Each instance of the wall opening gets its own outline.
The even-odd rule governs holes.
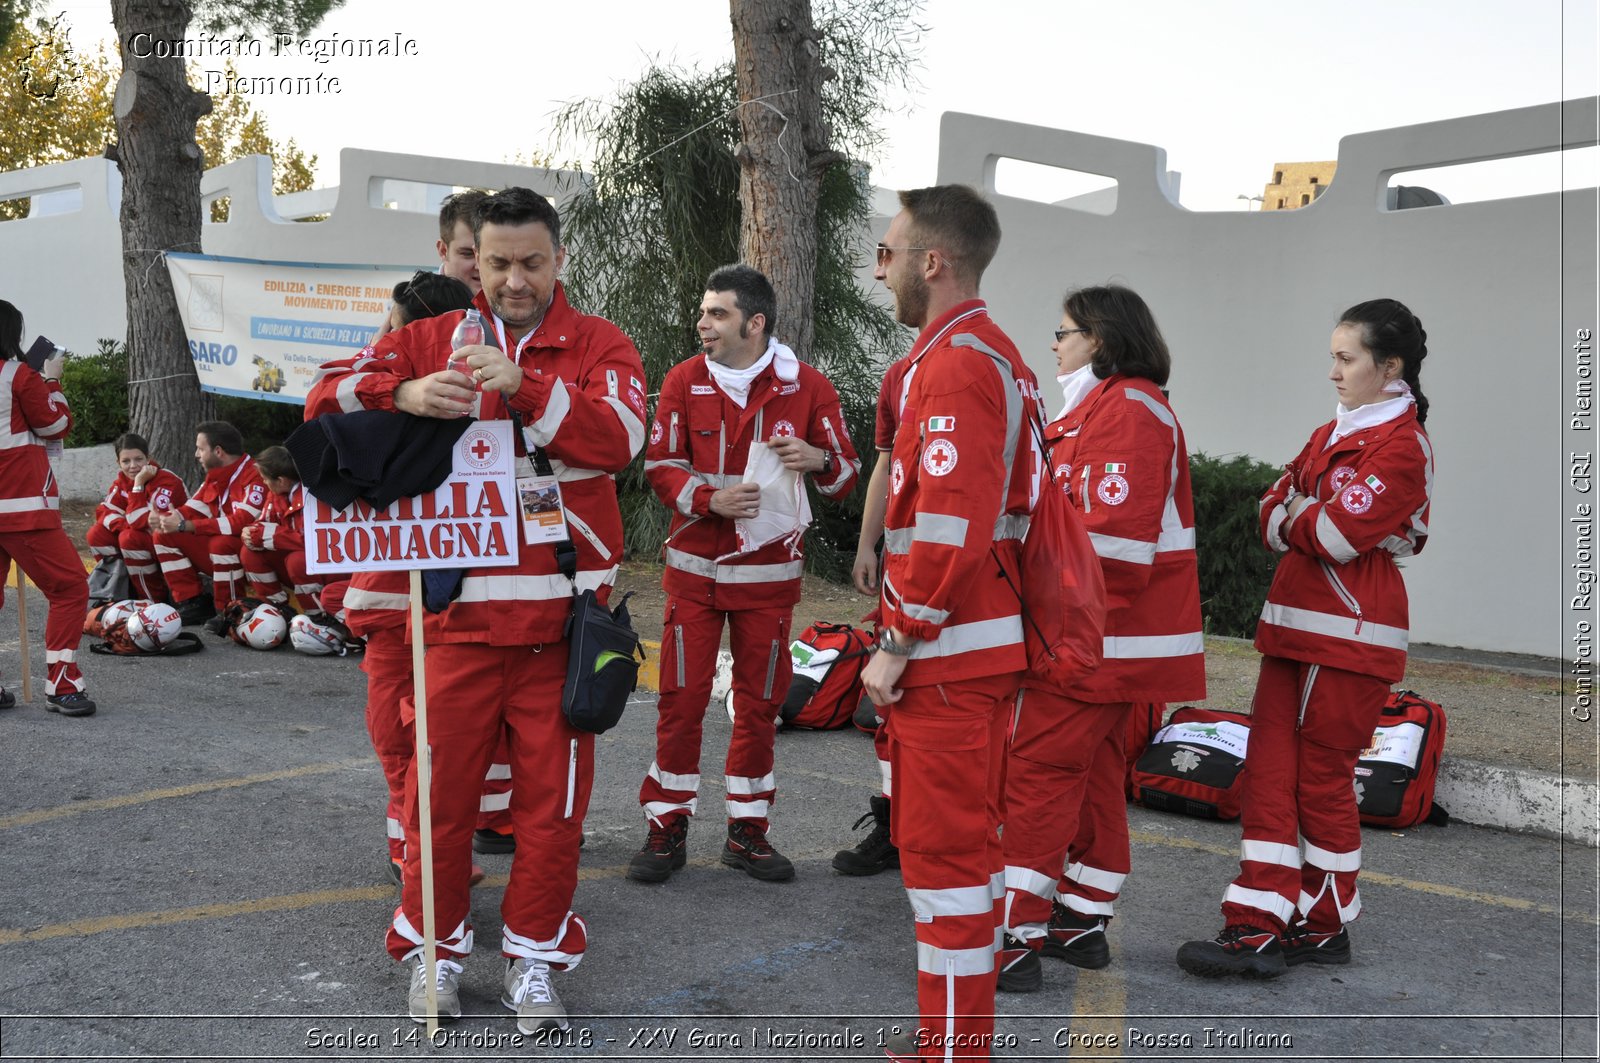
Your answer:
[[[1389,180],[1389,209],[1404,209],[1404,201],[1397,206],[1398,188],[1421,186],[1436,193],[1446,201],[1443,205],[1457,205],[1600,186],[1600,147],[1590,146],[1516,157],[1405,171],[1391,176]]]
[[[1003,195],[1101,215],[1110,215],[1116,208],[1118,183],[1115,178],[1090,172],[1002,157],[996,161],[994,179],[996,192]]]

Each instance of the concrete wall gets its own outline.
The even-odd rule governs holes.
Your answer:
[[[1571,370],[1570,338],[1579,326],[1594,327],[1596,198],[1593,189],[1400,211],[1387,209],[1389,178],[1396,172],[1595,144],[1596,99],[1588,99],[1349,136],[1340,143],[1337,178],[1311,206],[1291,211],[1198,213],[1181,208],[1164,183],[1165,155],[1158,147],[953,113],[943,116],[938,180],[973,184],[994,197],[1006,237],[983,286],[997,319],[1012,335],[1044,382],[1055,378],[1049,342],[1066,288],[1116,279],[1138,290],[1150,303],[1174,351],[1172,402],[1185,426],[1191,451],[1250,455],[1278,465],[1296,454],[1313,428],[1331,418],[1337,397],[1326,379],[1330,332],[1343,308],[1378,295],[1402,299],[1418,314],[1428,332],[1429,356],[1421,379],[1433,406],[1427,425],[1437,454],[1433,536],[1423,554],[1405,564],[1415,641],[1554,656],[1563,646],[1562,494],[1565,482],[1564,371]],[[1120,182],[1115,213],[1101,216],[994,194],[994,164],[1002,156],[1113,176]]]
[[[202,225],[203,252],[267,260],[434,267],[438,203],[457,186],[497,188],[519,183],[550,196],[560,208],[584,180],[570,171],[349,149],[340,153],[340,185],[273,200],[269,159],[250,156],[204,173],[201,186],[203,202],[224,196],[229,198],[229,221]],[[0,223],[0,288],[24,313],[30,335],[41,333],[79,353],[94,353],[99,338],[122,338],[127,330],[118,213],[121,181],[113,162],[95,158],[0,174],[0,199],[26,195],[34,197],[29,217]],[[290,216],[330,211],[326,221],[296,223]]]

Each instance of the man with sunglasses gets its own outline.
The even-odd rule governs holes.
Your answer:
[[[967,186],[950,185],[900,192],[901,206],[878,250],[876,275],[894,296],[897,320],[921,330],[910,354],[905,397],[891,455],[878,649],[862,675],[873,703],[894,706],[885,723],[894,788],[890,828],[916,922],[919,1024],[914,1034],[890,1037],[886,1053],[895,1060],[989,1059],[994,1027],[995,951],[1003,921],[1003,858],[998,833],[1007,723],[1026,660],[1018,595],[1021,538],[1026,529],[1035,456],[1026,419],[1037,415],[1038,385],[1010,340],[989,317],[978,284],[1001,239],[994,208]]]
[[[441,1019],[460,1017],[459,974],[473,944],[468,877],[482,779],[503,728],[510,729],[511,814],[518,843],[502,905],[503,1004],[517,1013],[520,1031],[565,1030],[570,1024],[550,977],[581,962],[587,943],[586,923],[572,911],[582,827],[593,782],[594,735],[572,728],[561,709],[574,585],[607,598],[622,556],[622,523],[612,476],[626,467],[644,443],[644,372],[635,346],[614,324],[571,307],[558,277],[566,256],[557,212],[546,198],[526,188],[509,188],[485,199],[473,217],[483,288],[473,302],[488,324],[487,342],[452,352],[450,338],[463,313],[450,313],[413,323],[349,359],[327,364],[308,396],[306,415],[377,408],[448,420],[470,416],[476,397],[484,419],[512,418],[524,427],[516,436],[518,476],[532,476],[531,455],[543,450],[557,478],[576,556],[575,582],[561,573],[554,542],[521,546],[517,569],[467,569],[457,599],[427,621],[433,863],[440,960],[434,978]],[[408,859],[387,945],[392,957],[411,966],[410,1015],[425,1022],[429,972],[423,958],[421,860]],[[406,773],[405,830],[408,853],[420,853],[415,766]]]

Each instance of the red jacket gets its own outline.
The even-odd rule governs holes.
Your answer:
[[[1262,653],[1367,674],[1391,683],[1403,678],[1409,636],[1408,595],[1395,559],[1422,551],[1429,529],[1433,463],[1432,445],[1410,406],[1392,421],[1357,431],[1326,447],[1336,422],[1322,426],[1261,501],[1260,522],[1263,538],[1269,547],[1283,552],[1258,625],[1255,644]],[[1316,498],[1290,524],[1284,519],[1291,491]]]
[[[769,365],[751,384],[747,405],[742,409],[716,385],[704,357],[696,355],[673,366],[663,382],[646,454],[645,475],[661,501],[674,512],[665,547],[666,568],[663,583],[668,593],[709,601],[722,610],[791,606],[800,600],[803,565],[799,549],[775,542],[751,553],[718,561],[737,550],[736,522],[713,513],[708,503],[716,490],[741,482],[752,445],[793,434],[834,455],[831,474],[814,474],[818,492],[834,500],[846,496],[858,478],[860,464],[844,424],[839,398],[832,384],[810,365],[801,364],[796,382],[781,382]]]
[[[95,521],[110,532],[119,533],[125,528],[142,531],[146,529],[151,510],[166,513],[181,505],[187,499],[187,489],[182,480],[169,470],[160,469],[141,489],[136,489],[131,478],[119,471],[102,502],[96,509]]]
[[[631,341],[609,321],[574,310],[558,282],[551,305],[539,327],[510,354],[527,375],[511,402],[536,443],[544,448],[560,481],[572,539],[577,548],[578,588],[594,588],[603,601],[609,594],[622,555],[622,528],[613,475],[627,466],[644,442],[644,388],[642,363]],[[522,546],[517,568],[468,569],[457,601],[427,621],[427,642],[479,642],[494,645],[532,645],[560,641],[571,610],[572,584],[558,573],[554,545]],[[352,358],[325,363],[307,398],[306,417],[365,409],[394,409],[393,393],[400,384],[444,369],[451,353],[449,337],[465,312],[454,312],[420,320],[384,336]],[[482,419],[504,419],[506,406],[498,393],[482,393]],[[481,292],[474,301],[491,326],[488,342],[495,343],[494,316]],[[346,608],[368,608],[359,592],[366,580],[356,580]],[[389,599],[383,605],[406,606]],[[519,459],[523,473],[532,469]]]
[[[1045,428],[1056,478],[1067,483],[1103,569],[1107,601],[1103,665],[1069,692],[1072,697],[1091,702],[1202,700],[1205,696],[1204,652],[1189,463],[1182,429],[1157,385],[1146,379],[1115,375],[1101,382],[1066,415]]]
[[[917,641],[899,684],[908,687],[1021,672],[1026,665],[1018,594],[1020,543],[1031,507],[1030,486],[1037,467],[1037,450],[1026,422],[1037,410],[1038,384],[1009,339],[989,318],[981,300],[962,303],[925,328],[913,350],[910,388],[894,444],[885,525],[885,566],[882,595],[882,623]]]
[[[296,482],[287,496],[269,491],[260,521],[244,528],[242,534],[245,544],[254,548],[289,553],[304,551],[303,514],[305,494],[302,484]]]
[[[0,532],[61,527],[59,490],[45,450],[44,441],[62,439],[71,431],[72,417],[59,382],[48,381],[18,358],[0,360]]]
[[[205,535],[237,536],[244,527],[260,519],[268,491],[253,460],[246,454],[227,465],[209,470],[199,489],[180,506],[181,515],[190,521],[190,533]]]

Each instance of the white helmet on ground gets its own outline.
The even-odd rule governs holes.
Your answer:
[[[117,602],[109,606],[101,613],[99,620],[103,628],[109,628],[116,622],[129,619],[142,608],[155,604],[148,599],[131,599]]]
[[[236,643],[260,650],[272,650],[283,644],[288,634],[288,624],[280,610],[273,605],[263,603],[248,611],[233,628],[232,635]]]
[[[182,621],[179,613],[172,605],[146,602],[126,618],[126,628],[129,636],[139,649],[149,652],[156,652],[172,644],[182,631]]]
[[[311,655],[332,655],[345,656],[350,650],[343,636],[331,626],[318,622],[308,615],[300,614],[292,618],[289,624],[289,642],[295,650]]]

